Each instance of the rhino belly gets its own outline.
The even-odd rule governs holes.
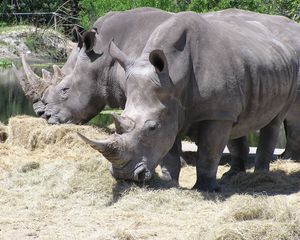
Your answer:
[[[272,98],[267,102],[259,101],[255,104],[253,103],[246,111],[239,115],[237,122],[234,123],[231,135],[231,138],[236,138],[244,136],[253,131],[259,130],[267,125],[274,119],[279,115],[283,121],[283,116],[285,116],[287,111],[289,107],[293,101],[293,95],[289,96],[279,96]]]

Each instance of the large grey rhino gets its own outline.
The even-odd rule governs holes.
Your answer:
[[[111,41],[108,52],[117,60],[126,72],[126,76],[123,81],[127,98],[125,108],[116,125],[121,126],[120,130],[106,140],[94,141],[80,135],[90,145],[101,152],[112,164],[112,173],[114,177],[142,181],[150,179],[160,159],[171,149],[175,140],[178,135],[188,135],[198,144],[197,179],[194,189],[213,191],[217,190],[216,175],[218,164],[224,148],[229,139],[239,139],[252,131],[260,129],[260,140],[256,155],[255,170],[268,170],[277,139],[280,126],[296,96],[297,81],[299,68],[299,57],[295,46],[289,36],[284,37],[273,33],[264,28],[253,25],[235,24],[215,18],[207,19],[197,13],[187,12],[174,15],[157,27],[150,37],[141,55],[135,59],[130,58]],[[288,24],[298,26],[288,19],[283,19]]]
[[[68,64],[69,60],[66,64],[69,68],[69,75],[66,75],[66,70],[62,73],[67,76],[60,82],[54,76],[54,82],[59,82],[57,85],[49,85],[40,97],[41,100],[34,103],[35,109],[40,110],[38,112],[49,119],[49,123],[62,123],[66,122],[83,123],[87,121],[103,109],[104,105],[108,104],[114,107],[125,106],[124,86],[118,83],[124,74],[109,56],[107,51],[103,51],[103,55],[94,61],[86,61],[90,60],[85,51],[82,51],[81,56],[78,61],[77,66],[74,66],[82,46],[93,40],[93,35],[99,43],[93,47],[93,51],[97,52],[102,50],[103,46],[107,46],[110,39],[114,36],[117,43],[121,41],[120,48],[132,57],[136,57],[141,51],[146,42],[147,38],[156,26],[172,15],[157,9],[147,8],[142,8],[121,13],[113,12],[99,19],[94,25],[95,29],[99,29],[99,35],[94,32],[89,32],[85,37],[86,43],[81,42],[80,46],[76,47],[71,54],[72,64]],[[231,173],[235,174],[238,171],[244,170],[244,163],[247,158],[248,152],[246,137],[228,142],[228,146],[233,156]],[[208,18],[219,18],[237,22],[249,20],[259,22],[265,19],[264,15],[233,9],[223,11],[214,13],[204,14],[203,17]],[[276,22],[281,24],[268,24],[270,20],[262,22],[268,27],[274,27],[278,29],[282,29],[281,23],[277,17]],[[127,31],[120,22],[125,23],[131,27],[131,31]],[[137,36],[138,41],[137,45],[132,46],[132,42],[137,40],[127,36]],[[287,150],[291,137],[294,141],[297,135],[290,135],[288,141]],[[24,68],[31,70],[24,59]],[[146,31],[139,31],[139,27],[143,27]],[[296,121],[292,129],[296,129],[297,126]],[[181,152],[174,147],[173,152]],[[291,132],[291,128],[287,127],[287,132]],[[152,22],[152,25],[147,24],[148,20]],[[139,35],[145,35],[145,37],[138,38]],[[176,172],[178,164],[170,164],[175,165]],[[179,174],[170,174],[177,176]],[[294,151],[298,148],[294,147]],[[44,91],[44,84],[42,88]]]

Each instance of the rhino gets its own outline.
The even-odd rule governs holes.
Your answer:
[[[133,59],[120,49],[111,41],[108,50],[113,59],[117,61],[126,73],[123,82],[127,99],[124,110],[116,125],[123,127],[105,140],[92,140],[80,134],[81,138],[104,155],[112,164],[112,175],[118,179],[128,179],[138,181],[146,181],[150,179],[156,166],[172,147],[178,135],[188,135],[198,145],[198,158],[196,164],[197,179],[193,188],[202,191],[217,191],[216,172],[224,147],[230,139],[235,140],[247,135],[251,131],[260,130],[260,137],[255,162],[255,171],[268,170],[279,132],[279,128],[296,96],[297,82],[299,73],[299,57],[295,46],[288,36],[284,37],[258,27],[246,27],[243,23],[239,25],[213,18],[208,19],[194,12],[184,12],[172,16],[156,28],[149,38],[140,56]],[[299,27],[292,21],[285,19],[286,23]],[[267,20],[272,21],[273,16]]]
[[[149,8],[142,8],[121,13],[119,12],[112,12],[101,18],[93,25],[94,29],[86,34],[84,37],[78,37],[80,46],[75,48],[74,54],[76,61],[72,61],[73,65],[67,62],[65,66],[72,66],[67,75],[65,70],[62,75],[66,76],[61,80],[57,81],[55,76],[53,82],[57,82],[57,84],[51,84],[40,96],[41,100],[34,104],[34,106],[42,106],[34,109],[40,109],[39,114],[48,119],[48,123],[84,123],[94,116],[107,105],[124,108],[126,100],[124,85],[118,83],[125,73],[114,61],[109,55],[107,51],[103,51],[103,56],[96,59],[93,65],[86,61],[88,57],[86,52],[80,48],[95,40],[97,42],[92,51],[95,51],[96,48],[103,49],[114,36],[116,44],[120,40],[123,44],[118,44],[120,48],[126,52],[132,58],[136,57],[141,51],[153,29],[159,24],[169,18],[172,14],[160,10]],[[245,137],[239,140],[229,141],[228,146],[233,156],[237,161],[233,161],[233,173],[244,170],[244,163],[248,155],[248,149]],[[250,12],[232,9],[214,13],[204,14],[202,16],[208,18],[221,18],[227,17],[227,20],[237,19],[240,21],[245,18],[252,18],[260,21],[262,15],[258,15]],[[134,36],[145,35],[145,37],[138,38],[138,50],[136,46],[132,47],[131,42],[137,40],[127,36],[128,33]],[[137,26],[130,31],[121,31],[123,27],[120,22],[128,23],[129,26]],[[172,149],[175,155],[181,152],[175,146]],[[24,59],[23,64],[25,68],[30,68]],[[156,22],[151,25],[145,23],[148,21],[154,22],[154,18]],[[173,169],[173,165],[178,166],[173,160],[170,160]],[[142,27],[147,31],[139,31],[138,27]],[[80,51],[83,58],[77,59]],[[177,141],[176,146],[180,147],[180,141]],[[170,175],[178,176],[180,174],[175,173]],[[98,63],[98,71],[94,70]],[[86,72],[90,73],[82,76]],[[174,171],[178,171],[176,166]],[[297,127],[296,123],[293,128]],[[77,66],[74,65],[78,61]],[[167,172],[165,168],[162,169]],[[148,25],[143,27],[144,24]]]
[[[59,80],[55,79],[57,83],[48,85],[46,89],[40,94],[41,100],[45,105],[44,115],[50,124],[69,123],[81,124],[87,122],[99,112],[107,105],[111,107],[124,107],[126,99],[123,88],[118,82],[118,78],[124,75],[123,69],[117,64],[113,60],[107,52],[107,47],[110,40],[114,37],[116,43],[130,56],[134,57],[140,54],[152,30],[172,14],[157,9],[147,8],[142,8],[123,12],[111,12],[98,20],[90,31],[84,33],[82,37],[82,46],[77,56],[76,63],[71,72]],[[120,22],[132,27],[126,30]],[[23,61],[24,69],[28,67],[27,61]],[[28,79],[33,78],[28,73],[27,75]],[[130,44],[135,41],[134,47]],[[42,86],[44,81],[40,81]]]

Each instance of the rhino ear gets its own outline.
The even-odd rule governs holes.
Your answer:
[[[77,46],[80,48],[82,48],[83,44],[83,37],[81,33],[79,31],[77,26],[75,26],[72,30],[73,39],[74,39],[76,43],[77,41]]]
[[[149,58],[150,63],[155,67],[157,73],[167,73],[168,75],[168,65],[166,57],[163,51],[158,49],[157,49],[155,50],[154,50],[150,53]]]
[[[84,33],[82,38],[83,40],[83,42],[86,48],[86,52],[88,52],[92,51],[95,45],[96,39],[96,32],[94,29],[90,31]]]
[[[113,59],[116,59],[125,71],[127,70],[131,63],[130,59],[126,56],[126,54],[119,49],[113,41],[113,38],[109,44],[108,49],[108,51],[109,53]]]

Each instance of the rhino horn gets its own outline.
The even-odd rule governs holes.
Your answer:
[[[62,71],[59,67],[60,66],[54,65],[53,64],[53,69],[54,73],[53,77],[52,82],[54,85],[58,84],[62,79],[64,76],[63,72]]]
[[[13,64],[12,63],[12,67],[15,74],[24,92],[26,97],[30,100],[34,102],[38,101],[39,97],[38,93],[37,95],[36,93],[29,82],[26,79],[26,77],[24,71],[20,69],[17,69],[15,65]]]
[[[112,58],[116,59],[125,71],[129,68],[132,63],[132,61],[127,57],[125,53],[120,50],[115,44],[112,39],[108,47],[109,54],[110,54]]]
[[[42,77],[46,82],[51,83],[52,78],[52,74],[48,71],[44,69],[42,69]]]
[[[109,161],[113,164],[116,165],[121,166],[119,165],[124,165],[124,161],[120,159],[120,153],[122,150],[120,139],[116,138],[115,135],[105,140],[92,140],[88,138],[81,134],[82,133],[77,132],[80,138],[96,150],[97,150]]]
[[[42,96],[43,92],[49,87],[49,83],[48,83],[41,78],[33,72],[33,71],[29,65],[26,61],[24,54],[21,55],[21,56],[23,68],[24,68],[25,76],[26,74],[30,87],[31,85],[31,90],[32,90],[38,95]]]
[[[135,127],[135,125],[134,121],[129,118],[123,117],[115,113],[112,113],[112,117],[116,128],[116,132],[117,134],[121,134],[129,132]]]

